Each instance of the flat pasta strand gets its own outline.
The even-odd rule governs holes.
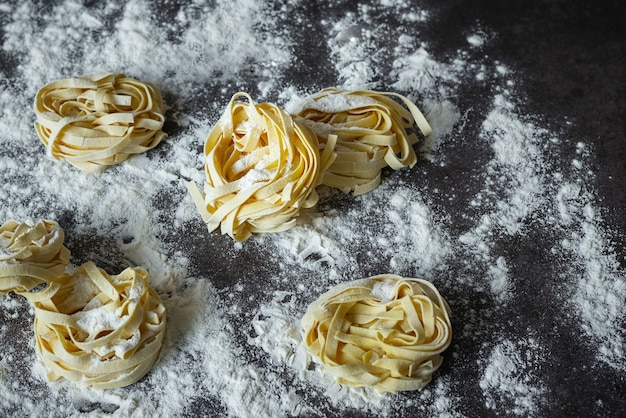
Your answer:
[[[153,148],[167,135],[161,131],[164,123],[163,104],[159,90],[148,83],[143,83],[119,73],[103,73],[53,81],[41,88],[35,98],[34,109],[36,116],[35,129],[40,139],[46,145],[49,155],[58,160],[63,159],[78,168],[88,172],[101,172],[110,166],[124,161],[131,155],[144,152]]]
[[[283,231],[293,226],[301,208],[309,208],[317,204],[318,198],[315,188],[319,182],[319,176],[334,159],[333,139],[329,140],[320,154],[316,137],[305,124],[292,118],[289,114],[277,106],[269,103],[256,104],[248,94],[240,92],[233,96],[221,118],[211,130],[205,143],[204,152],[206,158],[204,187],[202,192],[194,182],[187,184],[190,194],[209,230],[213,231],[221,225],[221,232],[239,241],[247,239],[254,233]]]
[[[358,387],[367,386],[382,392],[393,392],[423,389],[442,362],[441,354],[450,344],[452,335],[449,306],[433,285],[424,280],[386,274],[340,284],[327,292],[310,305],[301,322],[303,339],[309,352],[318,364],[341,384]]]
[[[72,275],[64,275],[53,280],[59,287],[52,297],[35,303],[35,326],[36,348],[41,360],[48,370],[48,379],[55,380],[62,378],[103,389],[126,386],[137,381],[150,370],[158,358],[165,334],[166,311],[158,296],[149,284],[147,271],[142,268],[129,268],[116,276],[110,276],[103,270],[89,262],[79,267]]]
[[[62,229],[55,221],[43,220],[36,222],[20,222],[13,220],[9,220],[0,227],[0,296],[11,291],[24,296],[32,302],[47,298],[56,290],[57,285],[49,283],[55,278],[64,274],[65,269],[69,262],[70,251],[63,245],[64,239],[64,233]],[[44,288],[37,291],[32,290],[43,284],[47,284]]]
[[[317,135],[320,143],[324,144],[329,134],[336,135],[336,150],[337,156],[334,162],[323,174],[321,183],[348,192],[353,191],[355,195],[367,193],[380,185],[382,169],[388,166],[395,170],[405,167],[413,167],[417,160],[413,145],[417,143],[419,138],[412,130],[416,125],[420,134],[425,137],[430,134],[431,128],[421,111],[409,100],[400,94],[388,92],[377,92],[368,90],[346,91],[335,88],[327,88],[309,97],[297,112],[298,116],[304,119]],[[398,98],[404,106],[392,99]]]

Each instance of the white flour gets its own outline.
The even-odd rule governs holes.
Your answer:
[[[510,246],[527,245],[537,234],[553,241],[541,259],[558,277],[537,277],[572,333],[582,332],[580,345],[589,349],[599,365],[625,372],[623,310],[626,294],[625,275],[610,244],[591,185],[588,161],[593,152],[590,145],[569,143],[518,109],[524,98],[515,88],[515,70],[481,55],[492,36],[482,29],[463,35],[468,47],[446,62],[437,61],[419,35],[428,29],[430,13],[403,2],[381,1],[375,6],[360,5],[346,15],[325,15],[321,34],[338,87],[394,90],[414,100],[429,118],[434,133],[418,147],[421,158],[416,168],[385,173],[380,187],[359,198],[321,187],[319,206],[299,217],[297,226],[284,233],[258,236],[242,244],[206,232],[183,184],[190,179],[202,184],[202,143],[232,94],[246,88],[258,100],[282,101],[287,109],[312,90],[313,85],[285,83],[298,52],[296,42],[284,26],[285,15],[304,28],[308,17],[297,9],[305,2],[291,0],[270,8],[261,0],[214,2],[190,1],[184,7],[169,1],[104,2],[88,8],[78,1],[66,0],[42,13],[32,3],[0,4],[3,51],[17,61],[16,74],[2,74],[0,97],[0,201],[0,221],[38,217],[60,221],[75,265],[91,260],[115,275],[128,265],[145,266],[168,311],[168,331],[160,361],[146,377],[130,387],[106,391],[86,389],[63,382],[48,383],[35,357],[31,325],[33,313],[22,299],[11,294],[0,299],[0,411],[14,415],[51,416],[321,416],[361,413],[379,416],[463,416],[476,395],[484,410],[527,416],[539,415],[553,395],[542,377],[548,368],[545,340],[527,338],[527,328],[516,334],[498,318],[521,298],[533,298],[526,293],[526,269],[533,259],[517,260]],[[335,283],[387,272],[432,280],[451,304],[455,337],[440,372],[422,393],[383,396],[367,389],[344,389],[309,364],[299,336],[299,320],[307,305]],[[168,121],[173,134],[154,151],[135,157],[97,176],[84,174],[65,163],[48,159],[33,130],[32,98],[39,87],[53,79],[105,70],[118,71],[160,87],[169,106]],[[495,86],[487,113],[458,105],[466,79]],[[468,176],[454,177],[453,169],[470,142],[484,160],[467,163]],[[557,166],[557,146],[577,150],[569,166]],[[224,270],[206,270],[213,258],[225,263]],[[251,262],[246,272],[237,277],[240,260]],[[384,24],[387,15],[402,23],[394,27]],[[200,261],[194,246],[208,249]],[[162,8],[175,18],[162,19]]]
[[[489,355],[488,360],[484,365],[484,373],[479,385],[485,394],[486,406],[490,409],[499,409],[503,406],[517,416],[526,416],[536,410],[544,400],[542,396],[546,391],[545,387],[535,374],[534,370],[541,356],[536,351],[540,346],[534,341],[522,341],[518,344],[507,340],[495,346]]]

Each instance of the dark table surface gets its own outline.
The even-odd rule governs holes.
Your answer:
[[[552,160],[546,170],[567,172],[580,142],[589,150],[586,162],[590,174],[582,177],[599,212],[616,266],[612,277],[624,284],[626,263],[626,39],[626,7],[622,1],[500,1],[409,1],[430,14],[420,25],[419,36],[434,60],[447,63],[462,50],[469,50],[468,62],[501,63],[514,72],[518,114],[531,115],[533,122],[561,138],[560,146],[550,150]],[[521,413],[539,416],[624,417],[626,405],[626,361],[623,356],[613,366],[594,358],[599,342],[584,337],[572,316],[566,314],[567,305],[553,304],[551,298],[556,294],[559,264],[550,258],[554,238],[546,235],[530,221],[526,233],[501,241],[498,251],[508,260],[517,288],[516,299],[503,306],[486,291],[471,289],[466,280],[461,287],[443,277],[463,271],[451,263],[447,273],[434,277],[453,309],[455,331],[474,327],[476,335],[457,334],[436,377],[450,382],[455,414],[469,416],[516,416],[513,399],[487,395],[479,386],[486,360],[489,333],[481,327],[489,327],[513,340],[541,340],[541,356],[528,361],[523,370],[541,381],[546,393],[534,408]],[[456,97],[450,97],[464,117],[448,140],[436,150],[445,167],[422,160],[412,173],[404,173],[402,179],[419,184],[426,192],[441,188],[445,192],[425,198],[432,211],[454,237],[481,217],[479,212],[468,218],[466,207],[483,186],[472,175],[479,171],[476,165],[486,161],[489,151],[485,145],[475,145],[482,120],[490,110],[495,89],[470,77],[455,89]],[[231,238],[207,232],[199,218],[185,226],[185,241],[173,231],[166,238],[190,258],[189,274],[202,277],[203,270],[213,272],[205,277],[220,291],[228,291],[237,276],[239,284],[254,277],[255,284],[244,284],[250,293],[270,288],[277,271],[258,260],[263,258],[263,245],[246,245],[237,251],[237,263],[233,263]],[[305,91],[342,84],[333,68],[319,64],[329,61],[324,19],[332,21],[358,9],[355,1],[307,2],[294,5],[287,1],[277,12],[299,19],[285,19],[285,31],[296,46],[292,66],[282,79]],[[185,131],[177,118],[191,109],[206,109],[214,121],[234,89],[245,89],[258,96],[255,79],[241,79],[228,86],[209,85],[206,92],[182,99],[166,89],[165,99],[177,103],[168,111],[166,129],[172,142]],[[0,53],[1,86],[27,83],[18,69],[22,57],[5,47]],[[217,396],[209,395],[203,400],[195,400],[182,414],[224,415],[230,412]],[[77,261],[94,252],[95,237],[82,236],[69,239]],[[322,203],[336,210],[349,210],[357,206],[352,196],[333,196]],[[622,300],[613,336],[621,341],[626,338],[626,300]],[[10,205],[28,205],[30,196],[17,194],[9,201],[3,201],[0,222],[11,215]],[[414,394],[401,394],[398,401],[407,405],[437,400],[435,395]],[[176,10],[176,2],[154,2],[164,10],[154,27],[160,28]],[[479,28],[487,39],[478,52],[468,48],[467,36]],[[306,401],[316,404],[320,415],[334,415],[333,409],[325,406],[323,391]],[[0,40],[5,37],[4,26],[12,21],[13,3],[0,13]],[[354,271],[366,275],[380,272],[376,260],[369,260]],[[62,214],[58,220],[68,231],[72,232],[72,213]],[[376,89],[389,90],[394,81],[384,73]],[[12,155],[9,138],[3,133],[1,155]],[[7,188],[17,176],[8,169],[3,179]],[[391,415],[413,416],[409,410],[391,409]],[[362,415],[358,410],[346,409],[336,415]],[[37,10],[43,17],[47,11],[44,1]],[[310,301],[321,292],[316,290],[302,300]],[[250,301],[250,317],[259,306]],[[486,399],[502,399],[495,408]],[[0,314],[0,324],[9,323],[8,317]],[[305,278],[313,272],[294,270]],[[349,278],[353,272],[341,271],[337,273]],[[575,286],[575,278],[561,286]],[[375,24],[385,24],[382,13]],[[266,100],[278,100],[271,91]],[[245,341],[248,335],[242,330],[241,340]],[[321,38],[311,42],[312,33]],[[540,211],[531,217],[542,218]],[[476,297],[476,303],[465,302]]]

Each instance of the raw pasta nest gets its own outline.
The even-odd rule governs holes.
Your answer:
[[[283,231],[293,226],[301,208],[309,208],[317,203],[318,197],[315,191],[320,171],[324,170],[333,158],[332,147],[327,147],[320,156],[316,136],[302,123],[295,120],[286,112],[274,104],[266,103],[256,104],[249,95],[240,92],[233,96],[221,118],[210,132],[204,146],[204,153],[206,158],[204,194],[193,183],[189,183],[189,190],[209,230],[213,232],[220,224],[222,232],[237,240],[245,240],[253,233]]]
[[[304,118],[316,133],[321,143],[324,144],[329,135],[337,135],[336,159],[323,176],[321,182],[329,186],[338,188],[346,192],[353,191],[355,195],[366,193],[378,186],[381,180],[381,171],[386,165],[396,170],[407,166],[413,167],[418,159],[412,146],[418,142],[418,136],[413,131],[416,125],[421,135],[427,137],[432,129],[421,112],[410,100],[400,94],[387,92],[377,92],[368,90],[346,91],[334,88],[327,88],[309,97],[300,107],[296,114]],[[406,107],[397,102],[393,98],[399,99]]]
[[[340,383],[351,386],[368,386],[383,392],[392,392],[422,389],[431,379],[432,375],[442,363],[441,354],[451,343],[451,328],[448,305],[433,285],[427,281],[387,274],[349,282],[336,286],[310,305],[302,320],[303,338],[308,350],[317,362]]]
[[[36,114],[35,128],[39,137],[46,146],[50,155],[57,159],[65,159],[71,164],[88,172],[101,172],[110,166],[126,160],[130,155],[144,152],[156,146],[166,135],[161,130],[164,123],[162,98],[158,90],[153,86],[117,73],[103,73],[53,81],[40,89],[35,98],[34,110]]]
[[[49,297],[56,289],[55,285],[48,285],[45,289],[35,292],[30,292],[40,285],[48,283],[56,277],[64,274],[65,269],[69,262],[70,251],[63,245],[64,239],[64,233],[61,227],[54,221],[44,220],[36,222],[20,222],[13,220],[9,220],[0,227],[0,295],[13,291],[24,296],[33,301]]]
[[[53,381],[61,377],[87,385],[102,389],[125,386],[135,382],[149,371],[157,359],[164,339],[166,319],[165,307],[149,284],[147,271],[141,268],[129,268],[116,276],[110,276],[90,262],[81,266],[71,275],[62,276],[53,281],[59,284],[59,289],[51,298],[35,303],[35,326],[36,348],[45,366],[49,369],[48,378]]]

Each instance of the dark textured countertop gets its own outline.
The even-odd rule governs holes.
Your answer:
[[[551,146],[544,176],[567,171],[578,156],[576,143],[585,143],[587,174],[579,177],[601,219],[610,256],[616,261],[612,278],[623,285],[626,280],[626,8],[622,0],[591,2],[556,0],[532,1],[426,1],[405,1],[429,12],[428,19],[420,23],[419,36],[434,61],[449,62],[463,50],[471,51],[465,60],[485,64],[500,63],[515,74],[512,97],[523,98],[516,104],[519,115],[531,115],[529,120],[561,139]],[[472,289],[467,280],[459,287],[451,276],[472,271],[451,261],[448,270],[432,274],[453,309],[454,341],[436,378],[445,379],[450,388],[447,394],[454,404],[448,414],[474,417],[535,415],[540,416],[620,417],[626,407],[626,361],[623,353],[614,356],[616,366],[595,359],[598,343],[577,329],[568,304],[553,303],[553,295],[569,293],[576,280],[560,282],[560,264],[571,260],[555,260],[554,246],[563,238],[544,234],[540,208],[527,220],[526,232],[497,240],[498,251],[506,260],[515,284],[514,300],[503,306],[484,289]],[[493,104],[494,86],[468,77],[455,88],[456,97],[449,97],[463,116],[449,140],[437,148],[441,165],[423,161],[400,178],[426,191],[444,190],[423,198],[437,218],[454,237],[473,227],[480,216],[480,207],[472,211],[470,202],[482,191],[483,169],[492,152],[485,143],[477,144],[481,123]],[[183,235],[172,230],[163,239],[190,259],[189,274],[201,276],[205,271],[220,294],[227,294],[235,282],[243,285],[248,293],[270,293],[276,273],[271,263],[263,263],[263,245],[246,245],[233,256],[230,237],[207,233],[199,219],[185,224]],[[356,1],[309,2],[276,2],[275,13],[285,13],[283,34],[295,43],[291,67],[282,75],[284,81],[305,91],[340,84],[337,74],[330,66],[326,23],[357,9]],[[499,342],[482,340],[491,326],[511,341],[540,341],[541,353],[529,354],[522,372],[540,380],[546,392],[532,409],[514,412],[514,390],[508,398],[504,389],[492,396],[479,382],[487,364],[488,345]],[[189,97],[180,97],[165,87],[164,98],[176,104],[169,109],[165,129],[172,142],[185,131],[177,118],[191,109],[207,109],[217,115],[235,89],[246,89],[256,94],[257,77],[251,70],[249,80],[243,78],[227,86],[211,85]],[[19,71],[20,56],[5,47],[0,53],[0,86],[26,83]],[[220,416],[229,412],[218,396],[208,395],[203,399],[193,399],[180,415]],[[78,261],[98,252],[98,236],[72,236],[68,243]],[[381,261],[367,255],[372,248],[359,248],[362,265],[353,271],[338,271],[340,275],[380,273]],[[155,2],[157,27],[168,22],[181,6],[174,2]],[[626,300],[620,300],[612,337],[626,339]],[[352,211],[357,205],[350,195],[322,201],[325,209]],[[317,416],[334,415],[334,408],[326,406],[322,390],[305,400],[317,406]],[[11,214],[10,205],[28,207],[29,195],[2,201],[4,218]],[[479,50],[468,48],[467,37],[479,29],[486,40]],[[12,21],[10,4],[0,14],[0,41],[5,38],[5,25]],[[59,213],[59,222],[71,233],[73,216],[70,210]],[[401,394],[399,400],[409,406],[424,401],[418,394]],[[0,155],[14,155],[7,138],[2,138]],[[389,90],[394,81],[382,73],[378,88]],[[251,301],[244,319],[254,316],[259,304]],[[390,415],[413,416],[410,410],[391,409]],[[336,415],[361,416],[360,411],[348,408]],[[321,292],[316,289],[301,299],[310,301]],[[243,327],[238,338],[245,343],[249,330]],[[5,187],[13,187],[11,173],[5,174]],[[165,196],[159,206],[182,196]],[[36,9],[45,17],[47,1]],[[0,324],[9,324],[8,316],[0,313]],[[154,150],[157,156],[168,155],[166,150]],[[390,12],[388,25],[398,24]]]

